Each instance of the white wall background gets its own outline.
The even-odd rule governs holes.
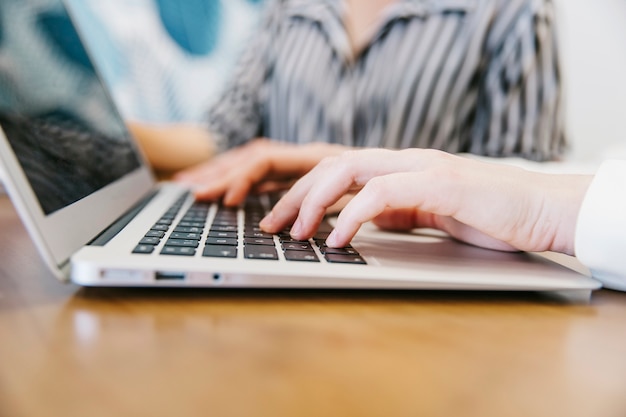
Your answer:
[[[623,156],[626,149],[626,0],[558,0],[557,6],[566,96],[566,115],[568,130],[573,147],[569,158],[576,161],[598,160],[604,157],[619,154]]]

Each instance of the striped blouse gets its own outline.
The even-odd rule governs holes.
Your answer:
[[[259,136],[297,143],[321,141],[359,147],[405,148],[410,147],[430,148],[492,156],[517,156],[535,160],[557,159],[565,149],[561,103],[561,81],[554,23],[554,6],[551,0],[401,0],[386,9],[379,26],[366,47],[354,58],[343,21],[344,5],[341,0],[276,0],[269,2],[259,31],[243,53],[230,85],[207,115],[208,129],[227,147],[237,146]]]

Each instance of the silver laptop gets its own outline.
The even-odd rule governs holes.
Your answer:
[[[331,226],[326,224],[315,238],[303,242],[290,240],[288,234],[266,235],[256,224],[273,202],[273,196],[252,197],[244,206],[230,210],[213,203],[195,202],[189,192],[176,184],[156,182],[124,124],[82,43],[65,5],[59,0],[1,1],[0,7],[0,158],[6,189],[46,263],[59,279],[87,286],[249,287],[477,290],[511,290],[569,292],[587,296],[601,284],[536,254],[489,251],[460,243],[432,230],[416,230],[411,233],[389,233],[366,224],[348,248],[329,249],[322,243]]]

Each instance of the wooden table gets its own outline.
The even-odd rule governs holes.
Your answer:
[[[85,289],[57,282],[43,265],[6,197],[0,197],[0,417],[178,416],[551,416],[626,416],[626,294],[602,290],[595,293],[589,305],[565,303],[530,294],[439,292],[271,291],[120,289]]]

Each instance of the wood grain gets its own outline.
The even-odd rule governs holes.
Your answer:
[[[626,416],[626,294],[603,290],[595,292],[590,304],[571,304],[533,294],[444,292],[190,290],[186,289],[85,289],[57,282],[44,266],[6,196],[0,199],[0,417],[50,416],[426,416],[594,416]]]

